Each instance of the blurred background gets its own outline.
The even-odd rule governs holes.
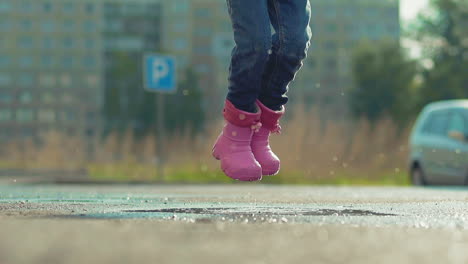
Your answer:
[[[211,158],[211,147],[223,124],[221,110],[227,88],[227,76],[233,42],[232,31],[225,0],[0,0],[0,176],[25,175],[36,177],[56,176],[68,180],[184,183],[210,183],[233,182],[221,173],[218,162]],[[316,184],[409,184],[408,169],[408,136],[417,114],[427,103],[440,100],[468,98],[468,3],[461,0],[311,0],[313,41],[303,67],[290,87],[290,101],[282,135],[273,137],[273,147],[282,159],[282,175],[265,179],[266,183]],[[176,94],[165,95],[164,145],[158,144],[157,113],[157,95],[144,91],[142,63],[144,54],[150,52],[170,55],[176,57],[178,81]],[[163,160],[165,174],[156,173]],[[156,149],[162,145],[164,149],[162,156]]]

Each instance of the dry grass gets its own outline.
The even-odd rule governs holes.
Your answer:
[[[391,120],[382,120],[372,127],[366,120],[355,122],[338,121],[321,122],[316,110],[308,112],[299,108],[293,111],[294,116],[283,124],[283,133],[279,136],[272,136],[272,147],[282,159],[282,182],[318,182],[337,179],[356,177],[376,182],[392,173],[398,173],[406,169],[408,129],[400,132]],[[129,132],[122,136],[112,135],[103,142],[94,144],[93,156],[89,155],[89,143],[76,138],[72,138],[56,133],[50,133],[43,136],[43,145],[36,145],[29,141],[11,142],[3,146],[0,153],[0,166],[14,168],[41,169],[59,169],[72,170],[80,168],[88,168],[91,175],[103,179],[142,180],[153,180],[157,178],[155,174],[155,150],[157,146],[153,136],[137,139]],[[172,140],[166,142],[167,177],[166,181],[190,182],[203,181],[225,181],[219,177],[218,162],[211,158],[211,147],[223,125],[221,121],[213,125],[204,133],[193,139],[188,132],[172,136]]]

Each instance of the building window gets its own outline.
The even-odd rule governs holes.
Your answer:
[[[328,70],[335,70],[337,67],[337,63],[336,59],[332,58],[328,58],[325,62],[326,65],[325,65]]]
[[[0,122],[12,121],[10,120],[12,120],[12,111],[9,109],[0,109]]]
[[[198,17],[203,18],[207,18],[211,17],[212,11],[207,8],[197,8],[195,11],[195,15]]]
[[[96,32],[97,28],[96,22],[95,24],[93,21],[85,21],[83,25],[85,33],[86,32]]]
[[[42,66],[46,67],[50,67],[53,66],[53,60],[51,56],[49,55],[43,55],[41,58],[41,62]]]
[[[104,3],[104,12],[105,14],[109,14],[114,15],[119,14],[120,8],[119,10],[119,6],[115,3],[106,3],[108,2]]]
[[[66,20],[65,22],[64,20],[63,28],[65,32],[68,32],[73,31],[75,26],[75,22],[71,20]]]
[[[69,56],[65,56],[61,59],[62,65],[63,67],[70,68],[73,66],[73,57]]]
[[[175,32],[180,32],[178,33],[182,32],[182,33],[187,31],[188,26],[186,22],[187,21],[179,21],[175,23],[174,23],[172,27]]]
[[[21,86],[29,86],[33,85],[34,81],[33,75],[24,73],[20,75],[18,79],[18,84]]]
[[[183,0],[185,1],[173,1],[172,10],[175,13],[188,13],[189,8],[189,4],[187,0]]]
[[[21,36],[23,37],[19,37],[17,41],[20,48],[32,48],[33,46],[33,41],[32,37],[28,36]]]
[[[72,103],[73,101],[72,96],[68,94],[63,94],[61,98],[61,101],[66,104]]]
[[[45,2],[47,3],[43,3],[43,11],[47,13],[51,12],[53,8],[52,4],[49,2]]]
[[[211,52],[210,47],[206,46],[200,46],[195,48],[195,54],[200,55],[207,55],[211,54]]]
[[[71,78],[69,74],[62,74],[60,77],[60,85],[66,87],[67,87],[71,86],[72,82]]]
[[[42,102],[46,104],[50,104],[54,102],[55,100],[55,99],[54,95],[48,92],[43,94],[42,93],[41,100]]]
[[[70,111],[67,111],[63,114],[65,115],[64,119],[69,121],[73,121],[76,120],[76,115],[74,111],[68,110]]]
[[[208,37],[212,35],[212,33],[211,29],[205,27],[201,27],[196,29],[196,35],[200,37]]]
[[[66,3],[64,3],[63,6],[63,11],[66,13],[70,13],[74,12],[74,3],[68,2]]]
[[[56,118],[56,115],[54,111],[50,110],[42,110],[42,109],[38,111],[38,120],[42,122],[55,122]]]
[[[87,68],[92,68],[96,67],[97,61],[96,63],[96,59],[92,56],[85,56],[83,59],[83,65]]]
[[[55,28],[55,23],[52,21],[46,21],[42,22],[41,26],[41,30],[44,32],[49,32],[47,33],[54,32]]]
[[[63,40],[63,47],[66,48],[73,48],[73,39],[70,37],[65,37]]]
[[[9,0],[5,1],[1,1],[0,4],[0,13],[5,13],[10,11],[11,7],[11,3],[9,3]]]
[[[94,8],[95,8],[93,4],[91,3],[87,3],[85,6],[85,11],[88,13],[92,13],[94,12]]]
[[[106,21],[105,26],[105,30],[108,31],[115,32],[119,32],[123,31],[123,25],[122,21],[115,19],[110,20]]]
[[[196,71],[199,73],[209,73],[211,70],[209,65],[205,64],[200,64],[196,67]]]
[[[307,58],[307,63],[309,67],[313,69],[314,68],[316,67],[316,60],[313,58],[309,58],[308,60]]]
[[[84,45],[86,49],[93,49],[95,46],[95,41],[92,39],[87,39],[84,41]]]
[[[335,8],[331,6],[329,6],[324,9],[324,13],[325,17],[330,18],[336,18],[337,14],[337,12]]]
[[[20,23],[21,29],[25,31],[31,31],[33,26],[33,24],[31,20],[27,19],[28,20],[22,20]]]
[[[177,51],[186,50],[188,47],[187,41],[184,39],[175,39],[173,45],[173,49]]]
[[[326,32],[331,33],[336,33],[338,29],[338,28],[337,24],[333,23],[329,23],[327,24],[326,25]]]
[[[18,109],[16,113],[16,120],[19,122],[28,122],[33,121],[33,111],[30,109]]]
[[[20,100],[18,101],[24,104],[27,104],[31,102],[32,100],[32,96],[30,92],[25,91],[20,94],[18,99]]]
[[[390,18],[394,18],[398,19],[399,15],[399,8],[397,7],[392,7],[388,8],[384,11],[387,17]]]
[[[10,31],[11,27],[12,29],[12,25],[11,21],[8,20],[4,18],[0,18],[0,31],[7,32],[5,31]]]
[[[336,42],[332,41],[326,41],[324,44],[324,48],[328,51],[336,51],[337,47],[337,46]]]
[[[344,6],[342,10],[345,17],[354,17],[357,12],[355,8],[350,6]]]
[[[12,81],[11,76],[9,74],[1,73],[0,74],[0,86],[3,86],[10,85]]]
[[[11,103],[13,101],[13,97],[9,92],[5,91],[0,91],[0,103]]]
[[[87,76],[86,77],[86,84],[90,87],[97,87],[99,84],[99,77],[97,75],[91,74]]]
[[[55,48],[55,44],[54,39],[50,38],[51,37],[47,37],[42,40],[42,47],[45,49],[51,49]]]
[[[19,66],[23,68],[27,68],[32,66],[33,64],[33,58],[30,56],[21,56],[19,59]]]
[[[55,86],[56,82],[56,80],[54,76],[47,74],[41,74],[39,77],[39,84],[44,87],[50,87]]]
[[[10,66],[10,57],[2,55],[1,57],[0,55],[0,68],[5,68]]]

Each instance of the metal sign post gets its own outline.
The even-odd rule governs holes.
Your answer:
[[[157,108],[157,126],[156,130],[157,142],[156,146],[157,146],[156,152],[157,158],[157,176],[160,181],[164,181],[165,149],[165,142],[166,138],[165,133],[165,116],[164,93],[176,93],[176,75],[175,60],[173,57],[156,54],[148,54],[144,56],[144,86],[145,90],[158,93],[156,100]]]

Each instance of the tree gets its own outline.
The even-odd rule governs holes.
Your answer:
[[[198,79],[195,73],[192,69],[188,68],[185,73],[185,80],[180,83],[176,94],[167,96],[167,101],[170,107],[167,111],[168,116],[173,117],[166,120],[166,125],[171,132],[178,131],[185,131],[189,129],[194,133],[201,131],[204,125],[205,117],[202,106],[203,95],[197,84],[198,83]]]
[[[398,43],[390,41],[383,41],[376,43],[372,43],[365,42],[358,46],[352,57],[352,73],[354,82],[353,87],[350,92],[350,105],[352,113],[357,117],[364,116],[373,123],[380,119],[385,115],[389,115],[396,122],[403,124],[409,120],[413,109],[413,94],[412,89],[414,82],[416,71],[416,63],[408,59],[405,53]]]
[[[111,65],[106,74],[106,87],[104,99],[104,109],[103,109],[106,125],[106,134],[113,132],[118,132],[121,134],[131,129],[137,137],[153,132],[157,121],[157,109],[156,94],[142,90],[143,86],[141,54],[121,53],[116,53],[111,56]],[[197,76],[191,69],[187,69],[184,75],[185,79],[178,84],[178,89],[177,93],[164,95],[165,111],[166,115],[165,122],[165,129],[173,135],[175,131],[186,131],[188,128],[194,134],[202,129],[204,125],[204,114],[202,110],[202,94],[198,86]]]
[[[422,44],[425,60],[428,66],[422,73],[424,84],[421,88],[421,104],[437,100],[464,98],[468,98],[468,74],[466,73],[468,68],[468,33],[466,21],[468,21],[468,3],[464,0],[433,0],[431,3],[432,11],[420,14],[417,20],[414,38]]]

